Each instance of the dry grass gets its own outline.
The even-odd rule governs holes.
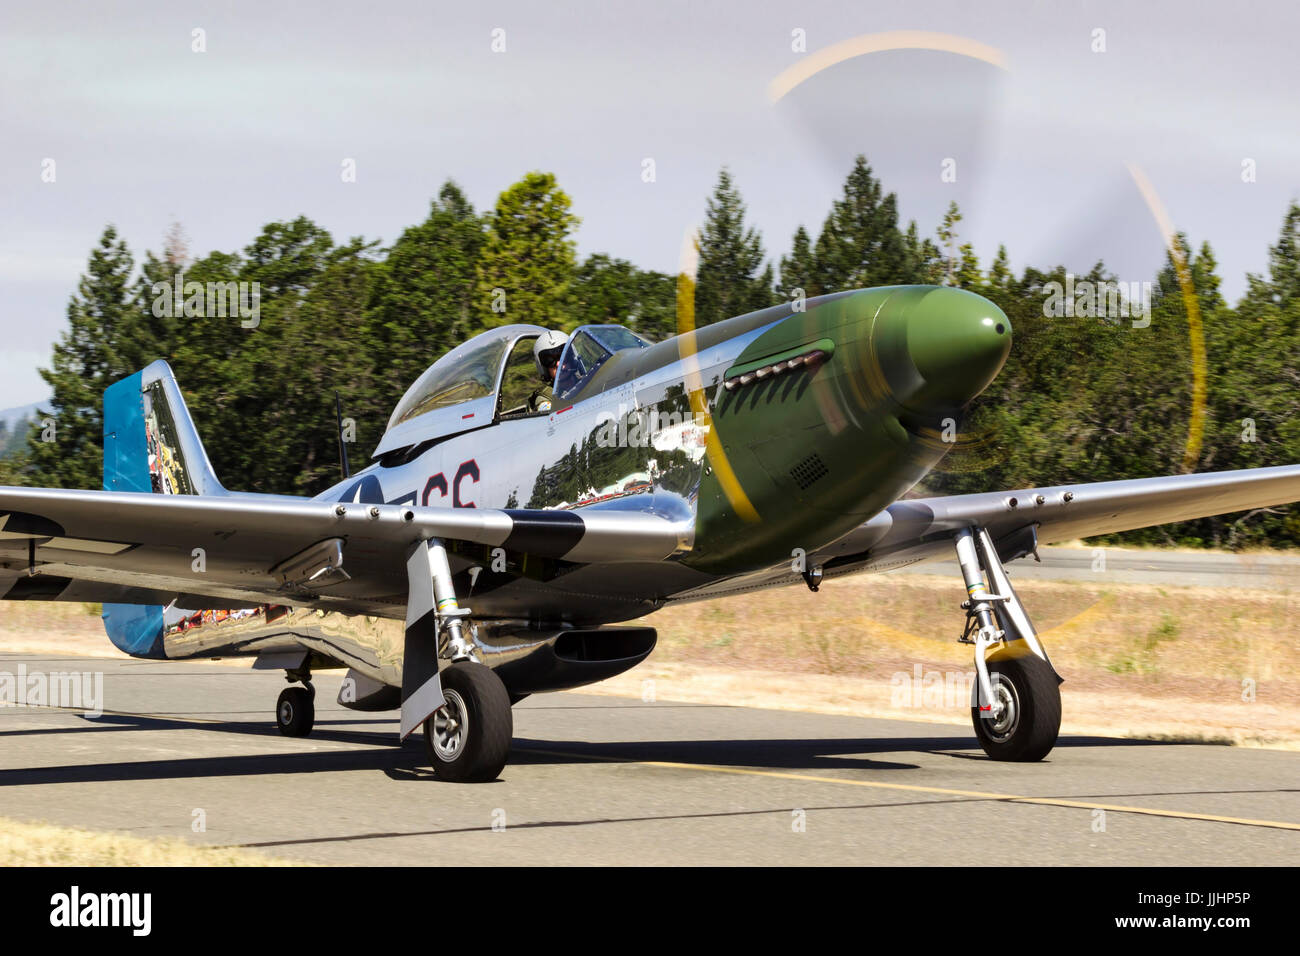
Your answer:
[[[1200,588],[1020,581],[1016,586],[1059,669],[1080,685],[1160,691],[1189,682],[1226,681],[1238,687],[1243,677],[1271,683],[1295,697],[1300,688],[1300,653],[1296,653],[1297,594],[1275,591],[1220,591]],[[831,580],[816,595],[798,587],[747,595],[742,598],[671,607],[645,620],[660,629],[658,660],[779,669],[798,663],[801,670],[834,675],[879,674],[880,668],[914,664],[965,665],[971,652],[955,641],[964,618],[959,606],[966,596],[960,582],[932,575],[882,575]]]
[[[100,616],[101,607],[97,605],[53,602],[0,601],[0,653],[25,653],[112,657],[126,657],[109,642]]]
[[[1297,595],[1286,591],[1223,591],[1201,588],[1021,581],[1017,585],[1057,669],[1065,678],[1065,730],[1300,747],[1300,653],[1296,639]],[[654,680],[657,698],[967,722],[966,700],[900,704],[899,685],[920,670],[947,676],[971,671],[971,649],[955,642],[964,616],[958,607],[965,596],[960,582],[930,575],[881,575],[831,580],[816,595],[798,587],[670,608],[645,620],[660,630],[660,646],[649,663],[595,690],[642,695],[644,680]]]
[[[268,857],[250,850],[196,846],[177,839],[146,839],[123,834],[0,819],[0,866],[299,866],[307,864]]]

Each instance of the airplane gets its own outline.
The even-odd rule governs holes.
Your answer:
[[[1061,716],[1060,678],[1004,568],[1044,544],[1300,500],[1300,465],[931,497],[903,497],[951,450],[944,429],[996,378],[1011,349],[1012,325],[997,305],[972,292],[945,286],[896,286],[840,292],[760,310],[652,343],[620,325],[586,325],[566,337],[553,384],[544,382],[533,349],[549,330],[523,323],[486,330],[443,355],[405,391],[366,467],[314,498],[230,492],[214,473],[169,365],[160,360],[105,389],[103,491],[0,487],[0,597],[100,603],[111,643],[133,657],[158,660],[254,656],[254,668],[283,670],[288,683],[274,711],[283,735],[307,736],[314,722],[314,671],[347,667],[338,703],[360,711],[400,710],[399,738],[423,729],[428,761],[439,779],[470,782],[496,779],[509,759],[513,705],[530,694],[579,687],[627,671],[653,652],[657,631],[636,621],[667,605],[795,584],[815,591],[829,578],[956,556],[968,595],[963,640],[974,648],[973,727],[981,748],[994,761],[1041,761],[1057,741]]]

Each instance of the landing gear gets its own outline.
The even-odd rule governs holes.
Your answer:
[[[1028,762],[1041,760],[1052,750],[1058,735],[1061,715],[1058,677],[1047,663],[1031,654],[1020,658],[989,662],[988,669],[994,697],[994,716],[985,716],[978,705],[971,707],[971,714],[976,734],[985,753],[993,760]]]
[[[956,550],[969,598],[962,606],[967,612],[967,626],[960,640],[975,645],[976,682],[971,709],[973,726],[982,748],[991,759],[1026,762],[1042,760],[1052,749],[1059,734],[1061,713],[1060,680],[1008,578],[987,529],[964,528],[955,535]]]
[[[281,734],[290,737],[305,737],[310,734],[314,723],[314,691],[308,684],[304,687],[290,687],[283,690],[278,700],[276,710],[277,725]]]
[[[450,782],[484,782],[497,778],[506,764],[512,738],[513,724],[510,698],[503,683],[490,668],[472,661],[454,663],[440,673],[445,703],[423,723],[427,754],[437,776]]]
[[[476,659],[475,632],[469,621],[470,610],[459,606],[452,582],[447,551],[440,539],[418,543],[407,556],[408,596],[403,664],[401,739],[423,725],[428,758],[438,778],[456,782],[478,782],[496,779],[507,761],[513,730],[512,699],[498,675]]]

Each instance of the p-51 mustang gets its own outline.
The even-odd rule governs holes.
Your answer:
[[[215,476],[168,366],[158,361],[104,392],[104,491],[0,488],[0,593],[4,598],[103,602],[106,631],[116,647],[138,658],[257,656],[255,666],[284,670],[290,682],[275,710],[282,733],[305,736],[313,726],[313,670],[347,667],[339,702],[355,710],[400,710],[401,738],[422,727],[435,774],[456,781],[493,779],[505,765],[512,735],[511,705],[531,693],[578,687],[628,670],[652,653],[655,629],[625,624],[673,602],[711,598],[864,571],[883,571],[956,553],[968,593],[965,641],[973,644],[977,675],[970,713],[980,745],[994,760],[1039,761],[1053,748],[1060,727],[1060,680],[1003,567],[1046,543],[1300,500],[1300,466],[1293,466],[901,500],[950,448],[941,429],[995,378],[1010,351],[1011,324],[996,306],[976,294],[945,287],[890,287],[839,293],[744,315],[652,345],[620,325],[582,326],[564,343],[550,402],[539,401],[534,346],[547,330],[518,324],[487,331],[446,354],[412,385],[398,405],[368,467],[313,499],[228,492]]]

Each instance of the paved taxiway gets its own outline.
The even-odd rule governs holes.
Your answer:
[[[1278,590],[1291,590],[1300,586],[1300,555],[1268,553],[1187,552],[1109,548],[1042,547],[1039,551],[1040,563],[1029,557],[1011,562],[1006,568],[1013,580],[1060,580],[1102,584],[1111,583],[1221,587]],[[942,575],[961,583],[960,573],[955,560],[912,565],[893,573]]]
[[[0,655],[0,671],[102,671],[107,712],[95,720],[67,710],[0,708],[0,816],[262,849],[277,856],[332,863],[693,864],[1287,864],[1300,862],[1300,753],[1103,738],[1064,738],[1046,763],[998,764],[985,760],[968,728],[945,725],[563,694],[535,696],[516,708],[514,757],[499,782],[475,786],[443,784],[423,768],[423,740],[395,746],[395,716],[357,714],[333,704],[341,671],[319,674],[316,733],[308,739],[284,739],[273,728],[271,711],[284,679],[278,674],[207,664]],[[190,829],[201,808],[207,831]]]

